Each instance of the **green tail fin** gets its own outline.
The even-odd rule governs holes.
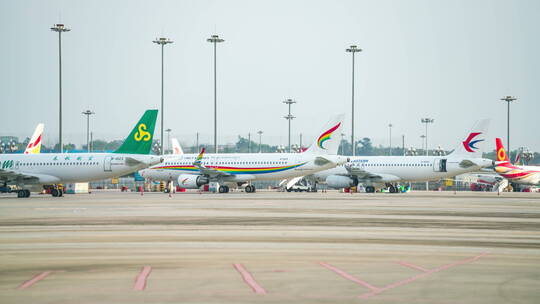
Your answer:
[[[151,150],[152,146],[152,142],[158,110],[147,110],[126,139],[125,139],[123,143],[114,153],[135,154],[149,154]]]

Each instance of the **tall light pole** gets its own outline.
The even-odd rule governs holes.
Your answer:
[[[341,139],[339,148],[340,146],[341,148],[341,155],[346,155],[345,148],[343,144],[344,139],[346,134],[342,133],[340,133]]]
[[[225,41],[224,39],[220,39],[218,35],[212,35],[211,37],[207,39],[207,42],[213,43],[214,66],[214,152],[218,154],[217,133],[217,65],[216,61],[217,61],[216,51],[217,47],[217,43],[220,43]]]
[[[59,139],[60,153],[63,153],[62,129],[62,70],[61,41],[62,33],[70,31],[72,29],[66,28],[64,24],[55,24],[54,26],[50,28],[53,32],[58,32],[59,42]]]
[[[425,124],[425,149],[426,147],[425,155],[427,156],[429,155],[428,150],[428,134],[427,136],[428,124],[435,122],[434,121],[434,119],[430,118],[423,118],[422,117],[421,122]]]
[[[251,134],[252,133],[248,132],[248,153],[251,153]]]
[[[361,52],[362,50],[355,45],[351,45],[350,47],[346,49],[346,52],[348,52],[352,53],[352,104],[351,117],[352,121],[351,126],[351,137],[352,155],[355,156],[355,151],[354,128],[354,119],[355,115],[354,106],[354,95],[355,91],[354,87],[355,83],[354,78],[355,80],[355,53],[357,52]]]
[[[428,124],[435,122],[434,121],[434,119],[430,118],[423,118],[422,117],[421,122],[425,124],[425,155],[427,156],[429,155],[428,142],[428,134],[427,136]],[[426,191],[429,191],[429,181],[426,181]]]
[[[425,140],[426,136],[424,135],[422,135],[420,136],[422,145],[421,148],[424,149],[425,149]]]
[[[518,99],[512,96],[506,96],[500,99],[502,101],[506,101],[507,103],[507,137],[506,148],[508,152],[509,158],[511,153],[510,144],[510,137],[509,135],[510,131],[509,126],[510,114],[510,103]]]
[[[169,128],[165,130],[167,133],[167,143],[168,151],[171,151],[171,146],[170,148],[171,143],[170,138],[170,132],[173,130]]]
[[[407,155],[406,154],[405,149],[405,136],[406,135],[402,134],[402,146],[403,156]]]
[[[291,120],[295,118],[292,114],[291,116],[291,105],[297,102],[289,98],[282,102],[288,105],[288,115],[283,117],[288,120],[288,152],[291,153]]]
[[[87,152],[90,152],[90,138],[89,125],[89,121],[90,115],[92,115],[96,113],[90,110],[85,110],[87,111],[82,112],[82,114],[88,116],[86,117],[87,119]]]
[[[259,153],[263,152],[262,151],[261,146],[262,148],[262,137],[263,131],[259,130],[257,133],[259,134]]]
[[[164,46],[167,44],[173,43],[173,41],[167,38],[161,37],[163,38],[157,38],[152,42],[161,46],[161,125],[160,129],[161,133],[160,134],[161,154],[164,154],[163,136],[164,128]]]
[[[199,132],[197,132],[196,135],[196,151],[194,152],[199,153]]]
[[[393,125],[391,123],[388,125],[389,129],[389,154],[391,157],[392,153],[392,129]]]

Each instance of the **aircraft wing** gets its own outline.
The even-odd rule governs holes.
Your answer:
[[[352,166],[344,165],[347,170],[349,176],[351,175],[356,177],[359,181],[360,182],[364,181],[375,182],[393,182],[398,181],[401,179],[400,178],[394,175],[388,174],[380,174],[366,171],[362,169],[353,167]]]
[[[210,168],[203,165],[202,161],[205,150],[205,148],[203,148],[193,164],[201,173],[203,175],[213,178],[231,176],[233,175],[222,171],[220,171],[214,168]]]
[[[218,169],[210,168],[206,167],[201,164],[202,165],[194,165],[198,168],[202,175],[209,176],[207,177],[214,178],[221,177],[232,176],[232,174],[217,170]]]
[[[36,183],[39,181],[39,177],[33,175],[25,174],[8,170],[0,169],[0,180],[4,181],[5,182],[10,182],[14,181],[26,183]]]
[[[354,167],[349,165],[345,165],[345,167],[348,173],[347,175],[351,175],[355,176],[359,179],[367,179],[365,180],[374,179],[379,179],[383,177],[381,176],[364,170],[359,168]]]

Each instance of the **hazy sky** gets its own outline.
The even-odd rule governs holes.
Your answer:
[[[490,135],[506,138],[506,105],[498,99],[507,94],[518,96],[519,100],[511,108],[511,147],[526,146],[540,152],[539,118],[540,112],[540,1],[357,1],[0,1],[0,71],[1,135],[30,136],[37,122],[45,122],[45,143],[57,142],[58,132],[58,38],[49,28],[55,23],[63,22],[73,30],[63,35],[64,91],[64,142],[85,143],[85,121],[81,112],[88,108],[98,113],[91,118],[95,138],[123,138],[145,109],[160,107],[160,49],[151,40],[163,35],[175,41],[165,49],[165,126],[185,144],[192,144],[198,131],[203,142],[210,142],[213,130],[213,77],[212,46],[205,39],[215,32],[227,40],[218,46],[218,90],[220,143],[233,142],[237,136],[264,130],[263,142],[287,144],[286,106],[280,101],[291,97],[299,102],[293,106],[293,143],[301,132],[308,143],[333,113],[348,112],[344,133],[350,137],[351,76],[351,55],[344,49],[355,43],[365,51],[356,56],[356,134],[360,137],[371,137],[376,144],[388,144],[388,122],[393,124],[393,142],[401,144],[401,134],[405,134],[407,146],[420,146],[420,135],[424,132],[420,117],[431,117],[436,120],[429,130],[430,144],[449,149],[457,144],[477,118],[492,118]],[[489,140],[489,149],[494,149],[494,141]]]

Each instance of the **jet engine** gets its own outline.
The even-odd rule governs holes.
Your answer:
[[[353,178],[346,176],[335,175],[331,175],[326,178],[326,183],[329,187],[338,189],[341,188],[346,188],[350,187],[357,186],[358,182],[356,179],[357,178]]]
[[[201,186],[209,183],[209,179],[205,177],[198,175],[183,174],[178,177],[178,184],[181,188],[192,189],[197,189]]]

